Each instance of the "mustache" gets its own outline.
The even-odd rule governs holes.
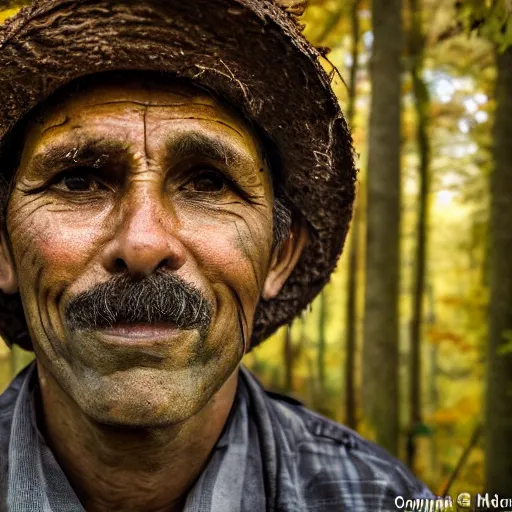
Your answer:
[[[79,294],[72,298],[66,306],[64,315],[70,330],[90,330],[110,328],[119,323],[171,323],[184,330],[198,329],[204,334],[208,329],[212,320],[212,312],[209,302],[198,289],[177,276],[160,271],[140,280],[136,281],[125,275],[120,275]]]

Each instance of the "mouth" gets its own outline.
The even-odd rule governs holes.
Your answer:
[[[102,329],[101,332],[103,336],[116,343],[137,344],[147,344],[167,341],[174,338],[183,331],[173,323],[162,322],[160,323],[120,323],[108,328]]]

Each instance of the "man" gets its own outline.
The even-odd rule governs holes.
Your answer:
[[[269,0],[143,0],[112,3],[108,0],[39,0],[10,20],[0,34],[0,168],[4,182],[0,260],[1,328],[5,340],[35,350],[36,362],[16,377],[0,400],[0,511],[142,511],[396,511],[397,498],[426,498],[431,495],[400,463],[356,434],[284,398],[268,395],[240,364],[243,354],[301,312],[327,282],[342,248],[351,213],[355,174],[351,138],[316,51],[301,37],[294,13]]]

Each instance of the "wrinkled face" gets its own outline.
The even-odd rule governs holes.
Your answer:
[[[254,314],[259,299],[275,297],[292,270],[302,250],[300,235],[291,236],[276,255],[272,250],[272,215],[273,197],[270,176],[257,138],[240,118],[203,91],[181,84],[131,81],[120,84],[105,82],[54,103],[30,124],[7,210],[7,233],[4,237],[0,273],[0,286],[6,294],[20,291],[37,359],[87,415],[106,423],[137,426],[163,425],[183,421],[203,407],[237,367],[249,343]]]

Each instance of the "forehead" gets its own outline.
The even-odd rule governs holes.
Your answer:
[[[167,77],[145,77],[141,74],[132,74],[124,76],[94,77],[58,93],[41,105],[28,124],[28,138],[41,143],[71,130],[75,131],[92,130],[110,131],[112,136],[116,136],[116,127],[127,118],[133,116],[149,121],[154,125],[175,120],[195,120],[213,123],[216,130],[235,133],[240,142],[252,150],[262,150],[259,138],[253,129],[240,113],[205,90],[187,82]]]

